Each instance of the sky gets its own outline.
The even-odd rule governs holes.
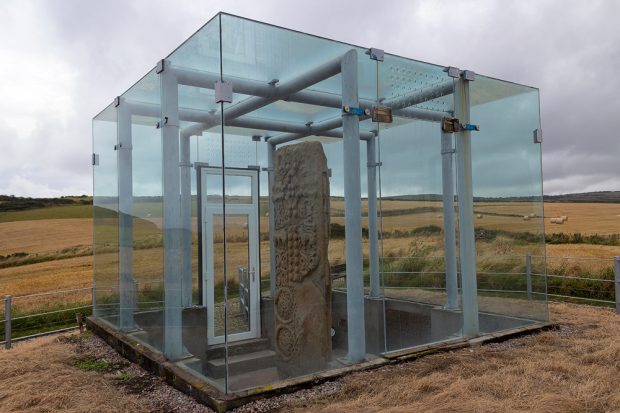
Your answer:
[[[447,66],[451,66],[540,88],[541,103],[544,192],[550,194],[620,189],[620,141],[615,127],[620,111],[620,101],[616,94],[620,89],[620,25],[616,22],[620,11],[620,1],[608,0],[501,0],[358,1],[354,2],[271,0],[250,1],[160,0],[1,0],[0,9],[3,20],[0,30],[0,194],[41,197],[92,193],[91,140],[91,119],[100,111],[211,18],[218,10],[354,44],[384,48],[386,52]]]

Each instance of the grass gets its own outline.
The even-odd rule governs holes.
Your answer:
[[[620,372],[620,317],[609,310],[565,304],[551,304],[552,321],[560,324],[559,329],[510,340],[502,343],[462,349],[428,356],[414,361],[351,374],[321,386],[272,400],[267,404],[260,400],[247,406],[244,411],[311,412],[494,412],[604,413],[620,410],[620,393],[617,385]],[[102,359],[80,344],[81,340],[46,337],[19,343],[10,351],[0,350],[0,411],[52,411],[81,412],[129,411],[133,412],[164,411],[164,405],[180,397],[179,393],[169,388],[165,393],[168,397],[158,399],[159,406],[153,404],[152,391],[128,392],[124,383],[134,381],[130,373],[119,372],[112,374],[96,361]],[[86,369],[76,368],[76,363],[90,359]]]
[[[84,371],[90,371],[101,372],[108,371],[111,367],[111,363],[106,360],[86,359],[88,360],[83,360],[76,363],[73,365],[77,368]]]
[[[93,209],[91,205],[68,205],[66,206],[59,206],[40,208],[31,209],[20,211],[7,211],[0,214],[0,222],[24,221],[37,220],[82,218],[92,218],[93,214]]]

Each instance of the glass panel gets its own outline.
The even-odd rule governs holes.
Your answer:
[[[243,214],[227,214],[226,219],[227,255],[228,309],[227,332],[229,336],[250,330],[250,302],[252,298],[250,281],[253,271],[256,271],[255,264],[250,261],[249,215]],[[223,335],[223,328],[218,331],[217,335]],[[215,321],[223,321],[223,316]],[[252,234],[255,238],[257,234]]]
[[[93,269],[95,289],[96,289],[94,314],[118,327],[119,304],[118,204],[118,189],[117,154],[114,149],[117,142],[117,123],[116,108],[111,104],[93,120],[93,152],[98,156],[98,161],[93,169]]]
[[[447,302],[443,211],[441,126],[439,122],[411,118],[411,114],[395,112],[394,123],[382,125],[379,137],[380,158],[382,267],[385,299],[386,346],[389,351],[461,337],[461,315],[459,311],[445,309]],[[384,62],[379,65],[380,95],[389,101],[413,95],[423,90],[452,82],[442,68],[392,56],[386,56]],[[437,117],[446,116],[453,107],[453,98],[451,94],[415,105],[411,108],[425,110]],[[452,203],[448,208],[454,210]]]
[[[133,336],[158,350],[163,350],[164,311],[164,254],[162,164],[162,144],[161,131],[154,127],[155,118],[143,119],[132,115],[131,122],[131,169],[124,170],[127,175],[120,178],[126,182],[131,180],[130,207],[133,242],[132,269],[136,292]],[[153,70],[125,94],[126,102],[133,97],[137,99],[137,90],[149,90],[151,102],[159,108],[160,102],[160,87],[159,76]]]
[[[472,157],[474,192],[474,202],[480,320],[481,332],[491,332],[536,321],[546,321],[548,317],[546,294],[544,232],[540,144],[533,143],[533,131],[539,127],[539,98],[537,89],[477,75],[476,81],[470,83],[472,123],[481,125],[480,132],[472,132]],[[531,281],[531,290],[528,295],[528,277]]]
[[[226,179],[226,204],[251,204],[253,200],[251,190],[251,177],[247,176],[242,176],[228,175]],[[209,203],[221,203],[222,201],[221,195],[222,191],[221,176],[210,174],[207,177],[207,198]]]

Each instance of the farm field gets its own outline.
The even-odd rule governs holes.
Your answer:
[[[0,295],[19,295],[89,286],[92,282],[92,219],[83,217],[86,211],[92,211],[88,205],[70,205],[0,213],[0,254],[6,258],[0,261]],[[444,242],[440,233],[424,230],[443,227],[440,202],[427,201],[384,200],[382,206],[384,213],[382,228],[384,233],[383,252],[388,257],[408,256],[413,252],[423,250],[427,256],[438,256]],[[508,231],[508,235],[499,235],[493,240],[478,240],[478,255],[507,255],[524,256],[529,247],[510,240],[510,233],[529,232],[536,233],[540,231],[542,218],[522,219],[531,212],[532,204],[515,202],[497,203],[476,203],[475,211],[483,217],[475,219],[476,231],[496,230]],[[545,226],[548,233],[578,231],[583,234],[596,234],[608,235],[620,233],[620,204],[552,202],[545,204]],[[136,234],[142,245],[135,253],[137,260],[137,279],[146,283],[163,279],[160,266],[162,261],[160,219],[156,218],[136,219]],[[609,265],[609,259],[620,254],[620,245],[565,244],[546,244],[547,255],[551,257],[564,256],[605,259],[577,263],[597,270]],[[229,264],[235,266],[243,261],[245,230],[241,225],[229,230],[230,247]],[[268,219],[263,213],[260,218],[263,239],[261,245],[262,277],[268,277],[268,243],[265,239]],[[330,240],[329,255],[332,265],[344,262],[344,239],[337,237]],[[340,212],[344,206],[342,199],[335,198],[332,202],[332,224],[345,224]],[[570,218],[561,225],[548,223],[549,217],[565,215]],[[551,274],[557,262],[549,258],[548,265]],[[194,255],[194,269],[197,270],[197,257]],[[418,228],[423,230],[421,234],[414,233]],[[6,257],[17,253],[20,257]],[[368,240],[364,240],[364,251]],[[117,236],[111,231],[112,239]],[[115,266],[113,258],[109,263]]]

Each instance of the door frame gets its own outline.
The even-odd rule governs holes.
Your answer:
[[[251,194],[252,202],[248,204],[226,203],[226,215],[248,215],[248,235],[249,261],[254,264],[254,277],[250,276],[250,310],[249,319],[250,327],[248,331],[228,335],[228,341],[234,341],[260,337],[261,332],[260,319],[261,274],[260,245],[260,183],[259,168],[225,168],[225,176],[245,176],[251,179]],[[198,224],[199,234],[198,239],[199,247],[198,256],[200,277],[199,281],[199,296],[200,304],[207,307],[207,318],[208,344],[219,344],[225,341],[224,335],[215,337],[214,326],[214,285],[209,279],[212,275],[207,266],[212,258],[213,250],[207,247],[212,244],[213,231],[207,227],[214,214],[222,214],[221,203],[209,205],[206,201],[206,174],[222,177],[222,168],[210,166],[205,163],[195,163],[197,178],[198,200]],[[236,273],[237,269],[227,269],[227,273],[232,275],[231,270]]]

